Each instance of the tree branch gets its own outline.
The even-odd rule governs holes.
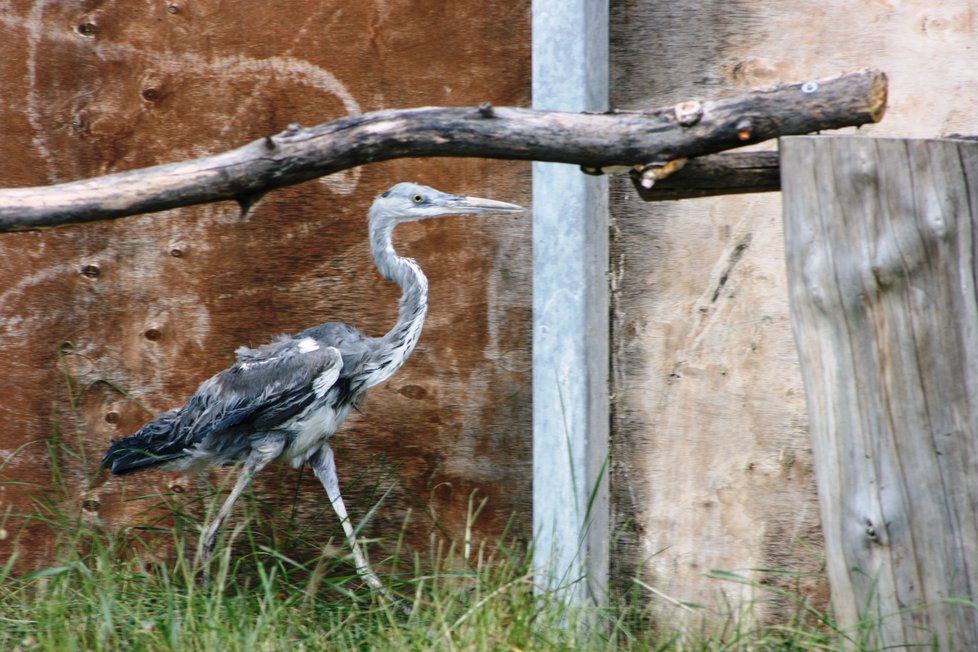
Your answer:
[[[637,191],[644,201],[674,200],[721,195],[779,191],[781,187],[779,153],[774,151],[732,152],[708,155],[691,159],[680,169],[661,180],[655,182],[651,189],[643,186],[643,168],[636,168],[629,172]]]
[[[493,107],[485,103],[477,108],[428,108],[382,111],[347,117],[311,128],[290,126],[286,131],[213,156],[50,186],[0,190],[0,232],[39,229],[137,214],[234,198],[246,209],[267,191],[368,163],[404,157],[450,156],[563,162],[593,169],[619,165],[662,165],[675,159],[700,156],[778,137],[877,122],[885,110],[887,83],[883,72],[871,70],[820,80],[755,90],[740,96],[711,102],[691,101],[645,113],[582,114]]]

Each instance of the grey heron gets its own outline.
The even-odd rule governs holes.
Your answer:
[[[203,531],[200,544],[200,560],[205,570],[221,524],[254,476],[271,462],[287,463],[296,468],[307,462],[322,485],[342,525],[359,575],[373,588],[387,594],[358,543],[340,491],[333,452],[328,441],[367,390],[389,379],[403,365],[418,341],[427,311],[428,281],[417,263],[394,252],[392,232],[399,223],[452,215],[505,215],[523,211],[522,207],[500,201],[449,194],[416,183],[399,183],[377,197],[369,210],[369,242],[374,261],[382,277],[401,287],[397,322],[383,337],[369,337],[346,323],[327,322],[291,336],[281,336],[258,348],[239,347],[233,364],[202,383],[184,406],[160,414],[136,433],[111,443],[100,464],[119,476],[149,469],[193,471],[217,465],[242,464],[242,469],[228,497]]]

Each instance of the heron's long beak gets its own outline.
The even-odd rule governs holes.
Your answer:
[[[489,199],[465,196],[455,196],[449,199],[444,200],[444,207],[458,215],[506,215],[526,211],[523,207],[518,205]]]

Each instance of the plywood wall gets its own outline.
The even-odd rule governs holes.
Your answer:
[[[615,421],[612,486],[617,527],[613,558],[619,583],[637,577],[672,599],[706,604],[708,610],[676,610],[676,618],[722,613],[741,599],[769,604],[770,593],[704,578],[714,568],[797,589],[823,607],[828,596],[821,572],[821,538],[802,384],[789,323],[779,196],[775,194],[645,204],[621,181],[614,192],[613,296]],[[822,77],[869,66],[886,70],[891,82],[889,110],[882,124],[859,130],[865,136],[939,137],[956,133],[978,134],[978,9],[968,0],[938,1],[682,1],[632,0],[612,3],[612,107],[638,109],[694,98],[709,99],[776,82]],[[663,617],[675,609],[671,602],[651,596]],[[762,573],[756,568],[811,573],[809,577]]]
[[[529,167],[520,163],[445,159],[386,162],[275,192],[242,221],[234,204],[213,205],[46,232],[0,236],[0,379],[0,513],[26,513],[40,497],[115,532],[145,520],[160,493],[192,495],[207,484],[168,474],[92,479],[107,441],[136,429],[149,414],[181,403],[200,381],[229,363],[234,349],[334,318],[380,334],[394,320],[397,291],[376,276],[367,251],[365,213],[371,198],[397,180],[412,179],[453,190],[529,204]],[[703,578],[714,567],[791,586],[824,605],[821,541],[803,394],[788,318],[779,199],[776,194],[646,205],[621,181],[613,182],[612,266],[614,576],[623,587],[638,577],[664,595],[721,610],[725,599],[766,599],[764,593]],[[119,2],[9,2],[0,4],[0,125],[0,187],[53,183],[222,151],[297,122],[310,125],[359,111],[430,104],[529,104],[529,3],[418,2]],[[353,516],[362,515],[385,488],[394,487],[367,534],[392,537],[410,510],[409,543],[462,535],[470,496],[489,499],[475,523],[477,536],[492,541],[515,513],[514,533],[530,534],[530,224],[525,217],[405,225],[396,234],[400,249],[417,258],[432,279],[430,320],[412,361],[375,394],[336,439],[341,479]],[[634,109],[731,94],[779,80],[795,81],[875,65],[891,75],[890,109],[883,123],[861,134],[929,137],[978,131],[978,19],[968,2],[630,0],[612,3],[612,107]],[[325,537],[338,531],[317,483],[305,473],[266,470],[255,489],[274,511],[287,509]],[[0,528],[0,556],[16,550],[33,565],[50,557],[52,538],[45,526],[7,519]],[[801,579],[764,575],[759,567],[812,574]],[[663,616],[672,603],[652,598]]]
[[[366,239],[366,209],[374,196],[399,180],[417,180],[447,190],[529,204],[528,164],[447,159],[393,162],[357,169],[268,195],[245,221],[231,202],[39,233],[0,236],[0,349],[3,390],[0,411],[0,513],[26,514],[40,497],[117,533],[146,520],[160,493],[192,495],[208,483],[160,472],[123,479],[92,476],[109,440],[134,431],[154,413],[181,404],[202,380],[230,363],[236,346],[251,345],[328,320],[348,321],[370,334],[381,334],[394,323],[398,293],[373,270]],[[48,184],[214,153],[284,129],[289,123],[316,124],[356,112],[423,105],[527,105],[529,90],[529,3],[288,1],[271,3],[213,0],[107,1],[0,3],[0,125],[0,187]],[[478,538],[494,541],[515,513],[514,533],[528,535],[530,513],[530,223],[526,216],[482,221],[458,219],[400,227],[395,242],[428,272],[431,287],[429,323],[414,356],[396,378],[376,391],[336,439],[340,479],[352,514],[359,519],[387,487],[394,487],[366,533],[395,540],[409,511],[408,542],[426,543],[432,531],[456,540],[464,530],[470,495],[488,501],[475,522]],[[256,494],[275,510],[291,512],[326,537],[340,532],[317,481],[308,473],[268,469],[256,484]],[[15,550],[32,565],[46,560],[53,540],[44,525],[7,518],[0,542],[0,557]]]

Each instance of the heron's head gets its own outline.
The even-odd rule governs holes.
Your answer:
[[[403,182],[397,184],[377,197],[370,211],[371,219],[397,223],[451,215],[505,215],[521,212],[526,209],[517,205],[489,199],[450,194],[417,183]]]

